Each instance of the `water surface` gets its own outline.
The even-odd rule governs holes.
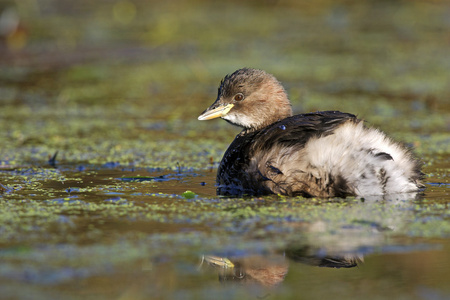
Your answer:
[[[0,293],[3,299],[193,299],[353,299],[449,299],[450,254],[449,195],[450,144],[449,7],[444,1],[320,1],[315,3],[283,1],[241,4],[236,2],[182,1],[48,1],[0,2],[0,260]],[[411,147],[424,164],[426,190],[416,195],[394,195],[372,199],[314,199],[274,196],[241,198],[228,198],[215,196],[215,173],[222,155],[239,130],[221,120],[200,123],[196,117],[214,100],[221,77],[244,66],[262,68],[274,74],[285,86],[296,112],[339,110],[353,113]]]

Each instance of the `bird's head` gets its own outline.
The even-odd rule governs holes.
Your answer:
[[[284,88],[274,76],[262,70],[248,68],[244,68],[236,71],[222,80],[218,90],[218,96],[214,103],[201,114],[198,118],[200,120],[207,120],[220,117],[233,124],[248,129],[259,129],[292,115],[291,106]]]

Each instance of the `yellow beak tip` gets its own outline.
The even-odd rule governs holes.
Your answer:
[[[216,108],[205,112],[198,117],[198,120],[208,120],[216,118],[225,116],[229,111],[233,108],[234,104],[229,104],[225,106],[220,106]]]

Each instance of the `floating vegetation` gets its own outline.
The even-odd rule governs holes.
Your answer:
[[[193,199],[197,197],[197,196],[194,192],[187,190],[189,191],[186,191],[183,193],[182,194],[183,197],[187,199]]]

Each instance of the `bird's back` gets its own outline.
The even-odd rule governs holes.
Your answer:
[[[258,130],[250,132],[243,132],[236,137],[224,155],[217,173],[218,194],[227,195],[251,195],[274,194],[328,197],[343,197],[351,195],[373,195],[416,191],[420,185],[420,167],[405,148],[389,139],[380,131],[366,127],[354,115],[335,111],[326,111],[292,116]]]

